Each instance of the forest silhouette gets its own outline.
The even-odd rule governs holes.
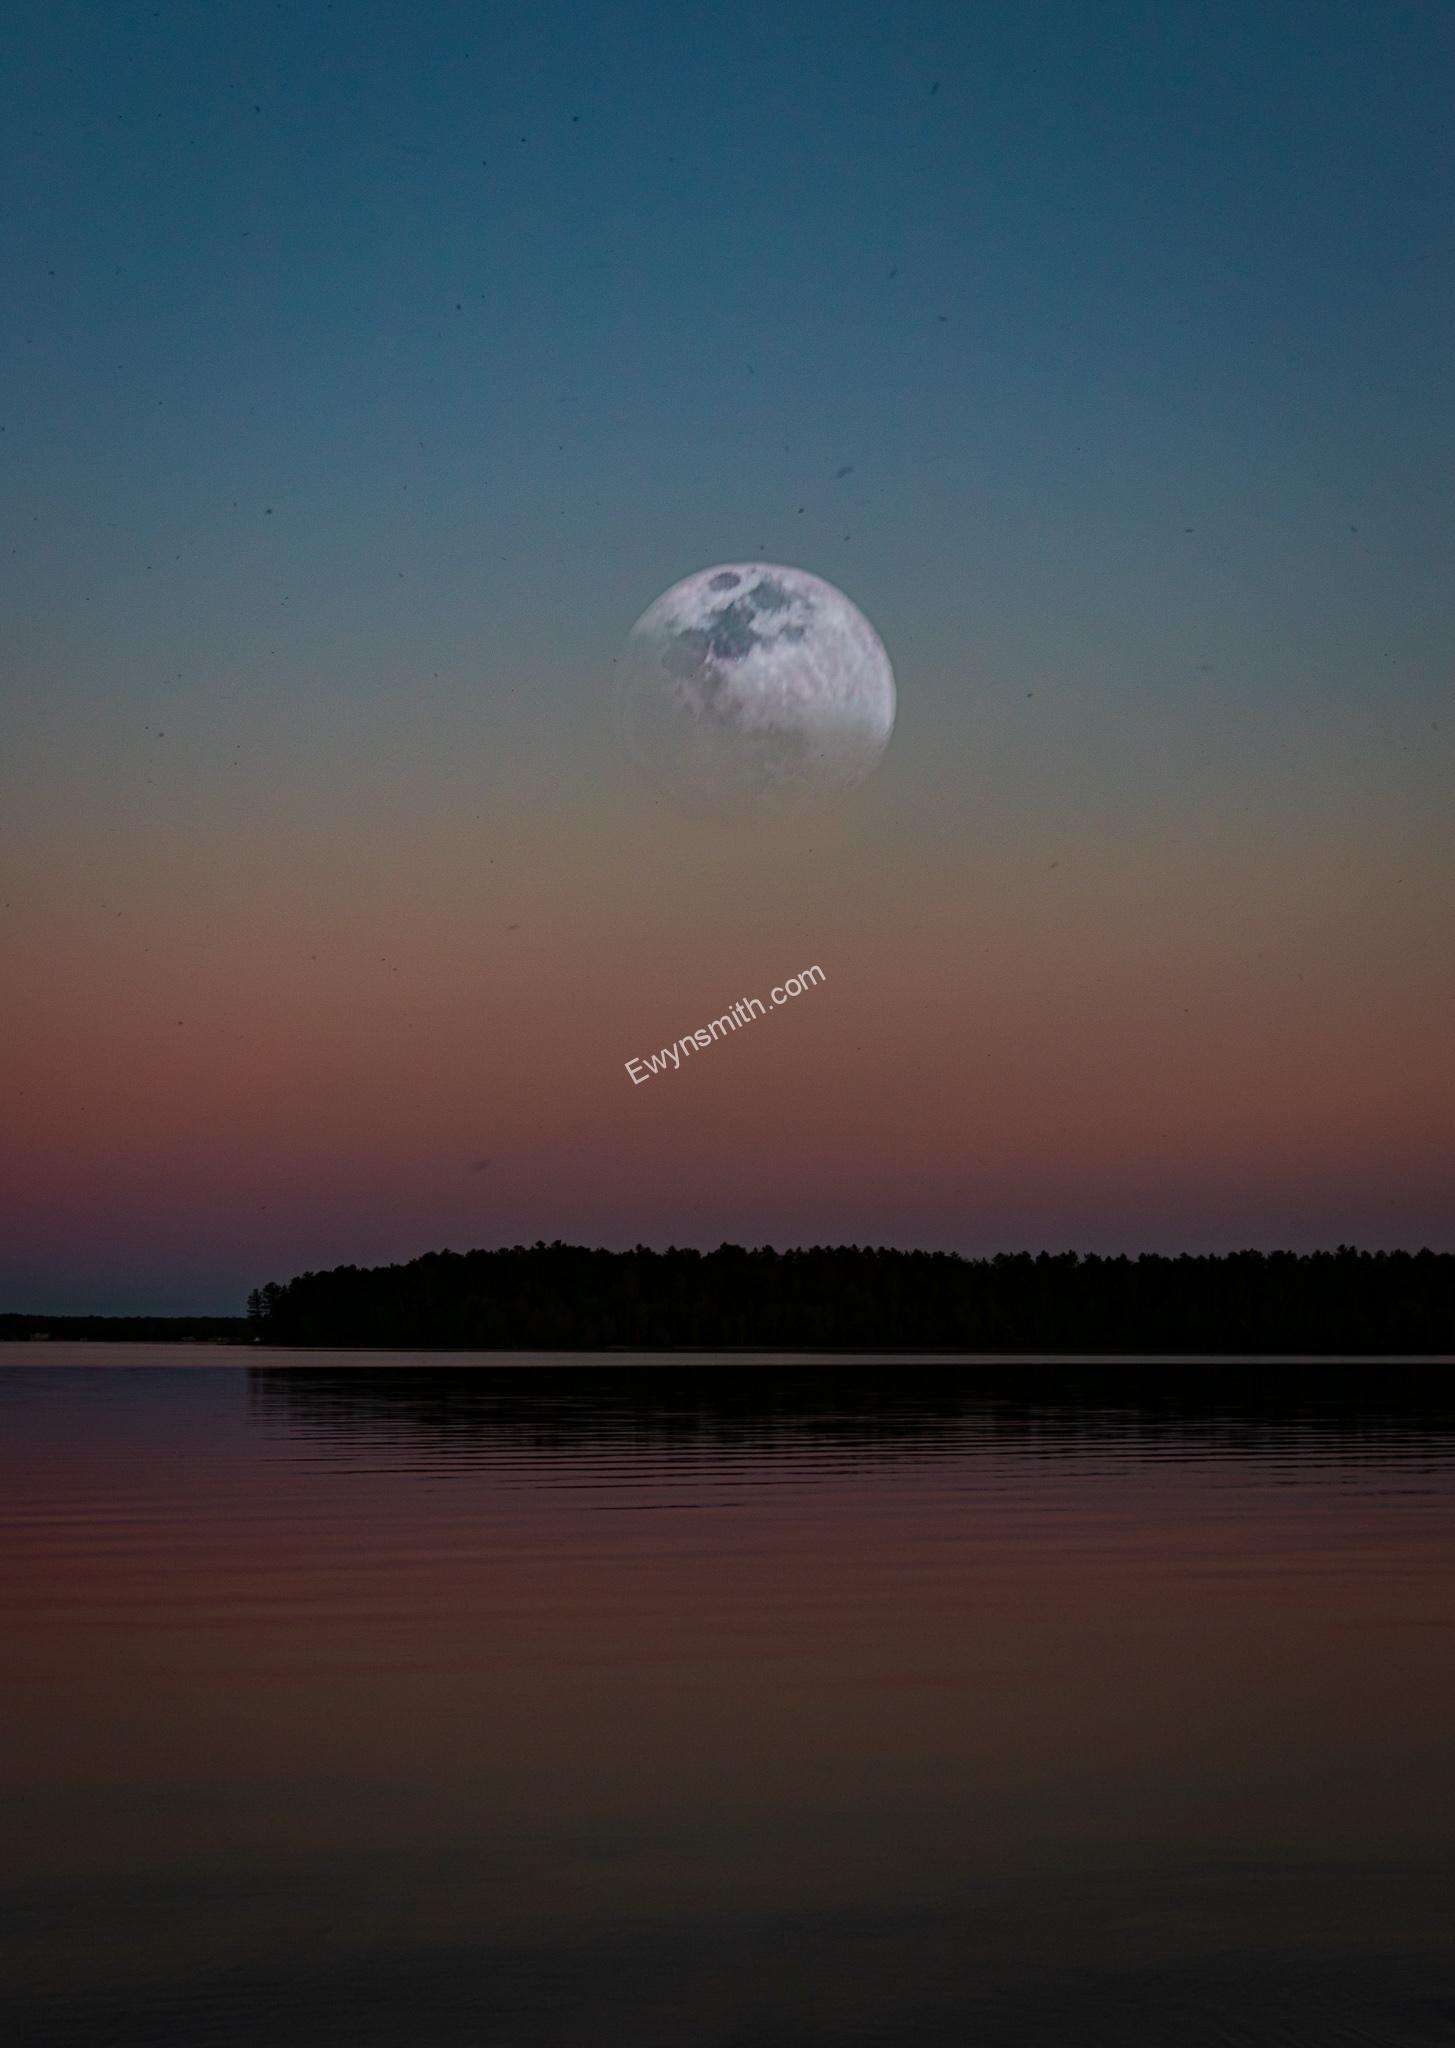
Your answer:
[[[725,1244],[706,1254],[692,1249],[605,1251],[556,1242],[501,1249],[430,1253],[404,1264],[311,1272],[255,1290],[248,1302],[249,1332],[267,1344],[494,1349],[814,1349],[985,1352],[1431,1354],[1455,1350],[1455,1255],[1431,1252],[1238,1252],[1221,1256],[1002,1254],[987,1258],[853,1246],[774,1251]]]

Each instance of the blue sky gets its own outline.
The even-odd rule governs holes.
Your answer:
[[[1147,615],[1147,662],[1162,660],[1161,634],[1207,640],[1234,580],[1261,615],[1297,607],[1338,642],[1331,674],[1375,655],[1339,609],[1377,589],[1406,673],[1447,645],[1451,133],[1446,108],[1455,26],[1440,6],[1011,6],[134,8],[60,5],[15,10],[4,73],[6,151],[28,202],[6,216],[6,500],[20,539],[11,574],[68,608],[76,550],[97,561],[103,599],[145,607],[137,579],[185,569],[194,607],[314,600],[306,649],[351,655],[342,608],[372,645],[404,597],[469,622],[483,597],[508,660],[550,600],[568,673],[679,570],[762,546],[855,583],[940,672],[955,663],[970,595],[994,632],[1026,601],[1075,642],[1107,630],[1101,585]]]

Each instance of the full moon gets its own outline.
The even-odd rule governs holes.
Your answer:
[[[733,807],[792,795],[846,791],[859,785],[880,761],[893,729],[896,699],[893,673],[883,644],[861,611],[834,586],[798,568],[758,563],[722,565],[687,577],[659,597],[634,625],[618,664],[618,701],[623,741],[630,755],[658,788],[685,804]]]

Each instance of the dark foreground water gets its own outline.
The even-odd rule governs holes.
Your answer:
[[[775,2048],[798,2044],[1152,2045],[1455,2042],[1455,1410],[1449,1367],[784,1367],[251,1370],[214,1351],[209,1372],[145,1363],[177,1353],[91,1348],[96,1367],[40,1370],[0,1368],[0,1925],[7,2041],[109,2048],[657,2044]]]

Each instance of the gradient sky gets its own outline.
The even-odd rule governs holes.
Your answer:
[[[250,1286],[309,1267],[556,1236],[606,1244],[873,1241],[987,1250],[1455,1245],[1455,833],[1452,770],[1455,15],[1429,4],[796,4],[789,6],[21,3],[0,31],[0,294],[0,1308],[234,1310]],[[779,822],[728,828],[666,814],[619,762],[610,719],[610,662],[635,616],[679,576],[761,552],[839,583],[879,628],[898,674],[901,722],[882,769],[855,799]],[[825,984],[673,1076],[634,1089],[622,1065],[814,962]]]

